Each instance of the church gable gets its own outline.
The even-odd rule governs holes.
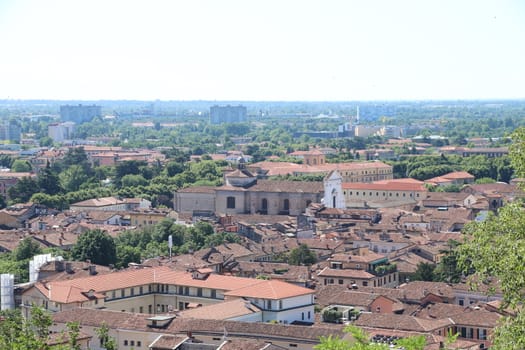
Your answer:
[[[329,208],[336,208],[343,209],[346,207],[342,188],[342,177],[337,170],[333,170],[326,176],[323,183],[324,185],[324,196],[323,201],[325,206]]]

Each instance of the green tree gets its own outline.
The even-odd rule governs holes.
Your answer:
[[[116,246],[113,238],[103,231],[98,229],[93,230],[89,230],[82,234],[80,236],[72,251],[72,258],[81,261],[90,260],[92,263],[107,266],[111,264],[115,264],[117,260],[116,250]]]
[[[31,318],[23,318],[19,309],[3,311],[0,314],[2,320],[0,323],[0,349],[21,350],[34,349],[49,350],[47,343],[49,339],[49,328],[52,323],[51,316],[44,310],[38,307],[31,307]]]
[[[115,267],[119,268],[127,268],[130,262],[136,263],[140,263],[141,259],[141,252],[139,248],[125,245],[117,245],[116,248],[117,259]]]
[[[80,186],[88,180],[88,176],[82,166],[77,164],[75,164],[70,166],[59,174],[60,183],[63,188],[68,192],[78,191],[80,188]]]
[[[121,180],[122,187],[129,187],[146,186],[148,185],[148,181],[141,175],[127,174],[129,175],[124,175]]]
[[[30,259],[34,256],[42,253],[42,250],[40,246],[36,241],[29,237],[27,237],[20,242],[17,247],[13,252],[13,256],[16,261]]]
[[[512,317],[508,316],[503,319],[495,330],[491,349],[502,350],[516,350],[525,348],[525,312],[523,308],[525,300],[523,292],[525,288],[525,213],[521,203],[516,202],[507,205],[500,209],[497,214],[490,213],[487,219],[481,222],[471,222],[464,229],[466,240],[458,249],[458,264],[466,273],[475,271],[478,283],[489,283],[493,281],[499,281],[499,286],[503,295],[503,308],[510,307],[515,310],[516,316]],[[512,135],[513,143],[510,147],[510,157],[511,163],[517,175],[522,178],[525,174],[525,128],[519,128]]]
[[[80,325],[78,321],[76,322],[69,322],[66,324],[68,331],[68,349],[71,350],[81,350],[81,346],[78,341],[79,336],[80,332]]]
[[[32,169],[31,165],[27,160],[17,159],[15,160],[14,160],[11,166],[11,170],[14,172],[30,172]]]
[[[43,192],[50,195],[55,195],[63,191],[62,190],[58,174],[48,165],[40,172],[37,182],[40,189]]]
[[[45,136],[39,139],[39,143],[40,147],[49,147],[53,146],[53,142],[54,142],[52,138],[48,136]]]
[[[510,307],[516,309],[517,317],[505,317],[495,332],[493,349],[525,349],[525,317],[522,305],[524,301],[523,292],[525,288],[525,215],[521,204],[514,203],[501,208],[497,215],[491,213],[484,222],[472,222],[467,225],[464,231],[468,240],[458,248],[458,262],[464,271],[475,271],[480,283],[487,283],[498,280],[503,294],[504,307]]]
[[[435,268],[433,273],[434,275],[434,281],[444,282],[451,283],[459,283],[461,280],[462,272],[458,265],[458,255],[455,249],[458,245],[458,243],[454,241],[449,241],[450,250],[443,251],[444,255],[441,257],[440,261]]]
[[[314,346],[314,349],[319,350],[386,350],[391,348],[388,344],[372,343],[369,335],[361,329],[352,325],[345,327],[345,332],[350,333],[352,337],[351,342],[334,336],[322,337],[320,339],[320,344]],[[407,350],[423,350],[425,346],[426,341],[424,336],[414,336],[412,337],[404,338],[396,341],[396,345]]]
[[[306,244],[302,244],[298,247],[291,250],[288,256],[288,263],[292,265],[310,265],[314,264],[317,260],[315,253],[310,250]]]
[[[22,177],[15,185],[8,189],[8,193],[10,198],[10,202],[15,203],[24,203],[28,201],[31,197],[35,193],[39,192],[39,187],[37,183],[33,178],[29,177]]]
[[[419,263],[417,267],[415,272],[412,277],[413,280],[426,281],[433,281],[435,278],[434,274],[435,266],[435,264],[422,262],[423,263]]]
[[[117,344],[114,338],[112,338],[109,334],[109,328],[105,322],[103,322],[100,328],[95,329],[101,345],[105,350],[116,350],[118,349]]]

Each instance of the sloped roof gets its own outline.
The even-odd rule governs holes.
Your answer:
[[[333,269],[326,267],[317,275],[320,277],[341,277],[346,278],[367,279],[371,279],[375,276],[369,273],[364,270],[350,269]]]
[[[126,202],[124,201],[114,197],[104,197],[102,198],[95,198],[75,203],[71,204],[71,206],[78,206],[97,207],[95,208],[101,207],[119,204],[123,204]]]
[[[373,182],[372,183],[348,182],[342,184],[342,189],[353,190],[365,190],[388,191],[427,191],[425,187],[423,182],[411,179],[398,179],[394,180],[385,180]]]
[[[278,280],[258,280],[261,282],[246,287],[237,289],[224,293],[225,296],[234,296],[267,299],[277,300],[301,295],[312,294],[316,293],[313,290]]]
[[[407,315],[376,313],[371,314],[361,314],[359,318],[353,323],[357,326],[363,326],[390,329],[396,329],[408,331],[427,332],[453,325],[453,321],[448,319],[425,319]]]

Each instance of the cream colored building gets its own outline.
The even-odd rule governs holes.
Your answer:
[[[262,280],[213,274],[210,269],[201,269],[190,272],[173,270],[166,266],[138,269],[63,281],[49,282],[38,282],[22,294],[22,303],[27,317],[33,304],[54,312],[63,311],[78,308],[101,308],[117,311],[146,314],[164,314],[178,310],[183,310],[199,305],[210,305],[237,298],[244,298],[262,310],[260,321],[268,321],[273,320],[286,323],[297,321],[313,322],[314,291],[278,280]]]
[[[412,179],[396,179],[394,180],[379,181],[371,183],[343,183],[342,188],[345,199],[346,207],[361,208],[380,208],[401,206],[408,205],[416,205],[421,199],[425,198],[427,191],[423,182]]]
[[[221,214],[254,214],[277,215],[300,215],[311,202],[320,202],[323,191],[323,182],[281,181],[259,180],[247,170],[236,170],[225,175],[226,182],[224,186],[214,187],[191,187],[177,191],[174,195],[174,210],[181,213],[188,213],[205,212]]]

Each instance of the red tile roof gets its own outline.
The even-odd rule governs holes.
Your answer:
[[[258,280],[261,282],[242,288],[233,290],[225,293],[225,296],[234,296],[267,299],[272,299],[274,300],[315,293],[315,291],[310,289],[277,280]]]
[[[389,191],[418,191],[423,192],[427,191],[425,187],[423,182],[411,179],[398,179],[394,180],[387,180],[379,181],[371,183],[361,183],[357,182],[351,183],[343,183],[341,188],[348,190],[366,190]]]

